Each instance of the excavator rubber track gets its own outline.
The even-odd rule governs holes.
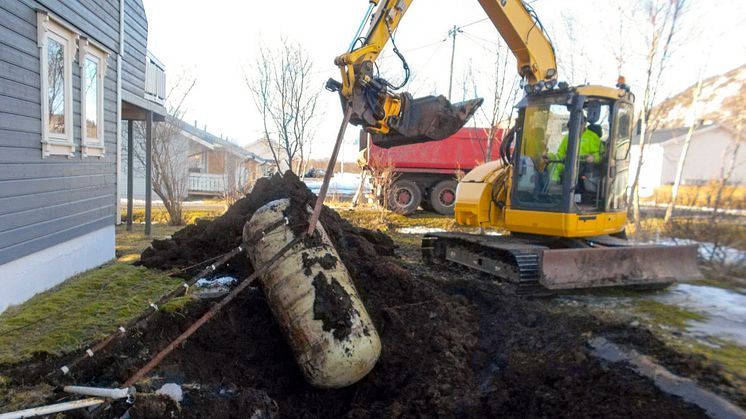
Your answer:
[[[510,235],[500,236],[445,232],[425,234],[422,243],[422,254],[425,262],[451,262],[490,274],[516,285],[516,293],[520,295],[540,296],[550,295],[559,290],[620,286],[664,287],[676,281],[701,278],[697,263],[697,245],[675,246],[641,245],[611,236],[600,236],[576,239],[527,235]]]

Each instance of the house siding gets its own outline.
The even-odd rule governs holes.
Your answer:
[[[124,28],[125,34],[124,52],[122,70],[122,89],[140,98],[144,97],[146,56],[147,56],[147,22],[143,5],[141,0],[125,0]]]
[[[16,0],[0,2],[0,265],[115,224],[116,209],[117,97],[116,85],[117,75],[116,55],[119,51],[119,0]],[[46,10],[82,35],[104,47],[109,53],[104,82],[104,102],[103,113],[105,156],[81,158],[81,114],[80,70],[76,58],[72,64],[73,98],[73,132],[76,149],[74,157],[58,156],[42,157],[40,88],[41,84],[36,22],[37,9]],[[126,0],[126,5],[134,10],[126,16],[126,33],[133,33],[132,52],[123,62],[123,77],[138,82],[140,86],[130,85],[129,90],[142,97],[144,82],[145,43],[147,26],[140,0]]]

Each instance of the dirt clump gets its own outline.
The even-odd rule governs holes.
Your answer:
[[[332,331],[333,336],[338,340],[343,340],[351,334],[352,330],[352,317],[356,311],[353,307],[352,301],[349,295],[334,277],[327,279],[323,272],[318,272],[312,282],[315,292],[315,297],[313,306],[314,320],[322,320],[322,329],[327,332]]]

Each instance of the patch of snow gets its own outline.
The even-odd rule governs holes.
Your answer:
[[[411,227],[406,227],[395,230],[400,233],[407,234],[422,234],[433,233],[446,232],[446,230],[441,228],[437,228],[422,226],[415,226]]]
[[[746,260],[746,251],[725,246],[717,246],[713,243],[709,242],[701,242],[689,239],[664,238],[660,238],[649,243],[672,246],[677,245],[689,245],[694,244],[698,245],[698,253],[699,257],[705,260],[711,260],[719,261],[727,265],[734,265],[743,264]]]
[[[659,302],[684,308],[705,315],[705,319],[701,321],[692,321],[688,323],[687,331],[695,335],[720,337],[746,345],[746,295],[726,289],[708,286],[685,284],[676,284],[667,292],[654,298]]]
[[[197,281],[195,285],[200,288],[208,288],[225,286],[227,287],[231,286],[237,282],[237,278],[229,276],[223,276],[221,277],[207,279],[203,278]]]
[[[202,278],[195,283],[196,290],[195,294],[198,298],[205,299],[211,299],[221,297],[230,292],[231,288],[238,280],[237,278],[228,276],[227,276],[208,279]]]
[[[360,180],[360,174],[352,173],[337,173],[332,178],[329,185],[328,194],[354,195],[358,187]],[[309,189],[314,193],[318,193],[324,178],[305,178],[304,182]],[[369,192],[371,188],[370,183],[366,181],[364,187],[364,192]]]
[[[160,389],[156,390],[156,394],[166,395],[173,400],[178,403],[183,400],[183,391],[181,386],[175,383],[165,383]]]

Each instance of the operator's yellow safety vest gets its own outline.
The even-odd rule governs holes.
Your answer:
[[[595,164],[599,164],[602,156],[605,150],[605,146],[600,137],[594,132],[586,128],[581,136],[579,156],[593,155]],[[566,134],[561,142],[556,153],[550,158],[553,160],[565,160],[567,150],[568,138]],[[564,170],[564,163],[557,163],[552,171],[552,180],[558,182]]]

